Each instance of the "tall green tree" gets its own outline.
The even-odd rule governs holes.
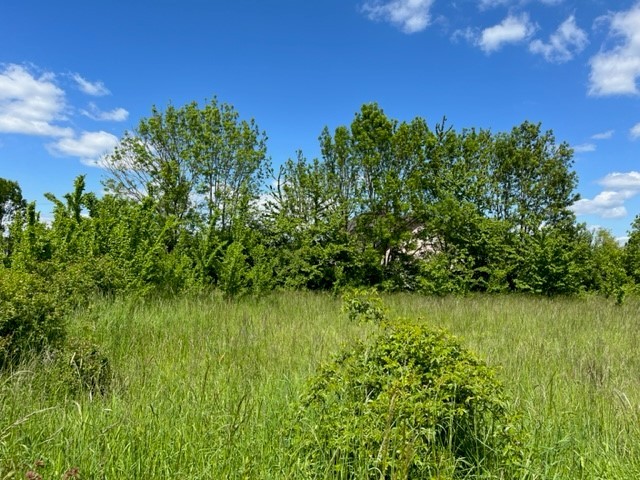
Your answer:
[[[88,231],[91,227],[83,217],[83,213],[95,213],[95,208],[97,201],[95,194],[86,191],[85,175],[75,178],[73,191],[64,195],[64,202],[51,193],[45,193],[45,198],[54,204],[54,218],[51,229],[51,235],[55,256],[62,261],[72,261],[80,256],[85,257],[90,256],[92,244]]]
[[[164,112],[154,107],[150,117],[142,120],[134,131],[126,134],[115,151],[104,159],[109,175],[105,182],[108,191],[117,195],[137,199],[152,198],[160,214],[167,218],[207,225],[212,222],[221,230],[230,231],[235,219],[241,218],[261,194],[268,165],[266,154],[266,135],[260,131],[254,121],[241,120],[232,106],[220,103],[215,99],[202,107],[194,102],[179,108],[169,105]]]
[[[600,292],[607,297],[614,296],[619,303],[623,301],[626,291],[626,287],[629,281],[624,264],[624,250],[608,230],[598,229],[592,235],[591,253],[593,269],[590,274],[593,284],[588,286],[592,289]]]
[[[522,235],[532,235],[544,225],[559,225],[575,219],[569,208],[580,198],[575,192],[578,180],[576,172],[572,169],[573,163],[573,151],[566,142],[556,144],[555,137],[552,131],[542,132],[540,124],[525,122],[510,132],[497,134],[494,140],[494,152],[490,168],[491,177],[493,181],[491,207],[488,214],[507,221]]]
[[[6,228],[11,222],[15,214],[19,211],[24,211],[26,207],[26,202],[23,197],[21,189],[18,182],[2,178],[0,178],[0,235],[5,232]]]
[[[104,182],[108,191],[118,196],[128,197],[140,201],[148,197],[153,198],[159,213],[165,217],[172,216],[180,220],[185,218],[193,209],[193,203],[190,195],[193,189],[194,182],[187,152],[191,141],[184,128],[181,109],[169,105],[163,113],[154,106],[150,117],[140,120],[138,127],[131,132],[126,133],[112,154],[108,155],[103,161],[109,176]]]
[[[189,138],[187,151],[189,166],[193,180],[193,191],[197,196],[196,205],[202,210],[207,221],[213,219],[222,231],[229,231],[236,220],[243,219],[252,202],[257,201],[268,171],[268,165],[266,157],[266,134],[260,131],[254,120],[242,120],[232,106],[219,102],[215,99],[201,108],[194,102],[185,106],[180,112],[185,134]]]
[[[624,265],[626,273],[636,285],[640,284],[640,215],[636,215],[631,225],[631,227],[628,233],[629,237],[624,247]]]

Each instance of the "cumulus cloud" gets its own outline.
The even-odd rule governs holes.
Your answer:
[[[58,141],[47,146],[48,150],[55,155],[77,157],[85,164],[92,166],[100,166],[100,159],[105,155],[111,153],[118,143],[118,138],[110,133],[102,131],[96,132],[82,132],[78,137],[70,138],[63,138]]]
[[[122,108],[118,108],[108,111],[103,111],[99,109],[95,103],[89,103],[88,110],[81,110],[81,114],[90,118],[97,121],[125,121],[128,117],[129,113],[126,109]]]
[[[592,143],[583,143],[585,144],[581,144],[573,146],[573,148],[574,152],[579,153],[585,153],[592,152],[596,150],[596,145]]]
[[[517,43],[527,39],[535,32],[536,28],[531,22],[527,14],[524,13],[518,16],[514,15],[507,16],[500,24],[487,28],[482,31],[478,40],[478,44],[484,52],[489,53],[496,51],[506,44],[511,43]]]
[[[628,172],[614,172],[607,175],[597,183],[611,190],[623,190],[640,192],[640,172],[634,171]]]
[[[64,112],[66,107],[65,94],[54,82],[55,76],[50,73],[45,73],[39,76],[33,74],[21,65],[8,64],[0,72],[0,132],[56,137],[67,137],[73,134],[72,129],[56,125],[55,120],[64,120]]]
[[[640,1],[629,10],[609,15],[610,29],[610,36],[617,40],[617,45],[610,49],[598,53],[590,59],[591,70],[589,79],[590,83],[589,94],[594,96],[615,95],[636,95],[640,93],[637,84],[637,80],[640,75]]]
[[[635,124],[630,130],[630,135],[633,140],[640,138],[640,123]]]
[[[588,38],[586,32],[578,27],[575,20],[575,17],[571,14],[550,37],[548,42],[544,42],[538,39],[531,42],[529,47],[531,52],[542,55],[548,62],[563,63],[569,61],[577,54],[583,51],[588,43]]]
[[[49,137],[51,142],[45,145],[51,155],[77,157],[86,165],[101,166],[101,158],[112,151],[118,142],[118,138],[112,134],[104,131],[88,131],[78,132],[70,126],[71,116],[77,112],[95,120],[123,121],[128,118],[128,112],[123,108],[118,108],[108,111],[102,111],[94,103],[90,103],[87,110],[78,110],[67,104],[67,96],[59,81],[60,77],[50,72],[38,73],[37,67],[12,64],[0,64],[0,133],[7,133]],[[85,92],[92,95],[101,95],[109,93],[101,82],[93,83],[87,81],[78,74],[71,76]],[[70,74],[62,74],[62,78],[69,78]]]
[[[79,74],[76,73],[71,75],[71,77],[77,84],[81,91],[88,95],[95,96],[103,96],[108,95],[111,93],[101,81],[93,82],[88,81]]]
[[[635,196],[636,192],[622,191],[603,191],[597,195],[592,199],[579,199],[572,207],[573,212],[578,215],[596,215],[605,218],[619,218],[627,215],[627,211],[624,202],[629,199]]]
[[[362,10],[371,20],[382,21],[386,21],[397,27],[405,33],[409,34],[418,32],[423,30],[430,24],[431,20],[430,10],[434,0],[392,0],[386,1],[375,0],[368,1],[363,5]]]
[[[594,134],[591,138],[594,140],[604,140],[611,139],[615,133],[614,130],[609,130],[607,131]]]
[[[612,172],[597,182],[606,189],[591,199],[582,199],[578,201],[572,206],[572,210],[578,215],[595,215],[605,218],[618,218],[626,216],[628,212],[624,204],[628,200],[640,194],[640,172],[634,171],[628,172]]]

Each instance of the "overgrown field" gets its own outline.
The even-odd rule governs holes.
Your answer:
[[[289,293],[231,303],[216,296],[147,301],[122,300],[98,302],[70,318],[70,336],[85,346],[87,365],[104,355],[108,360],[110,384],[101,391],[101,384],[77,389],[73,370],[59,367],[73,361],[79,372],[84,365],[73,359],[51,357],[28,362],[0,378],[0,479],[40,475],[44,479],[77,478],[203,478],[297,478],[283,428],[290,417],[291,408],[318,365],[355,340],[369,335],[376,327],[354,323],[340,312],[340,300],[327,295]],[[397,295],[384,298],[392,316],[413,317],[450,330],[490,365],[499,366],[499,376],[520,413],[526,435],[526,478],[598,478],[627,479],[640,478],[640,303],[632,299],[620,307],[599,298],[573,299],[549,299],[515,296],[484,296],[437,298]]]

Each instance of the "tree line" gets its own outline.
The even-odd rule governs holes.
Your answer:
[[[267,137],[254,120],[243,120],[232,106],[213,100],[201,106],[194,102],[181,107],[155,108],[133,131],[126,133],[113,153],[103,158],[105,195],[86,192],[85,178],[77,177],[71,192],[60,198],[47,193],[46,198],[54,204],[53,220],[43,223],[35,204],[24,201],[18,183],[0,178],[0,274],[45,279],[48,287],[67,297],[84,298],[96,292],[107,294],[160,291],[175,292],[215,287],[231,298],[246,293],[260,294],[277,289],[340,290],[351,285],[434,294],[477,292],[525,292],[548,295],[599,292],[620,300],[640,283],[640,216],[632,223],[628,244],[620,246],[606,230],[591,231],[577,221],[570,207],[578,199],[572,149],[538,124],[525,122],[504,133],[472,128],[457,131],[444,120],[430,127],[420,116],[406,122],[389,118],[377,104],[364,104],[349,125],[323,130],[319,136],[320,158],[308,159],[300,152],[274,169],[267,154]]]

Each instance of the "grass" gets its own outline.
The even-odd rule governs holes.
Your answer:
[[[408,316],[422,316],[464,338],[466,345],[480,354],[489,364],[501,366],[503,381],[523,414],[523,421],[531,435],[531,473],[537,478],[589,479],[602,478],[640,478],[640,362],[639,303],[633,300],[621,307],[597,297],[582,299],[552,299],[511,296],[486,296],[465,298],[429,299],[405,296],[389,298],[394,314]]]
[[[74,393],[46,364],[35,360],[0,378],[0,479],[21,478],[31,469],[46,479],[59,479],[77,467],[81,478],[203,478],[295,478],[288,466],[291,453],[283,449],[282,427],[290,407],[317,365],[350,341],[367,334],[371,327],[354,324],[341,314],[339,301],[327,295],[288,293],[231,304],[216,296],[147,301],[122,300],[97,302],[70,319],[71,334],[96,342],[111,360],[113,379],[110,393],[104,396]],[[640,401],[639,302],[631,301],[620,308],[599,298],[553,300],[519,296],[484,296],[436,298],[396,295],[384,298],[392,314],[418,318],[451,330],[490,364],[499,366],[502,380],[523,415],[522,420],[531,435],[526,448],[529,453],[529,478],[605,479],[640,478]]]

